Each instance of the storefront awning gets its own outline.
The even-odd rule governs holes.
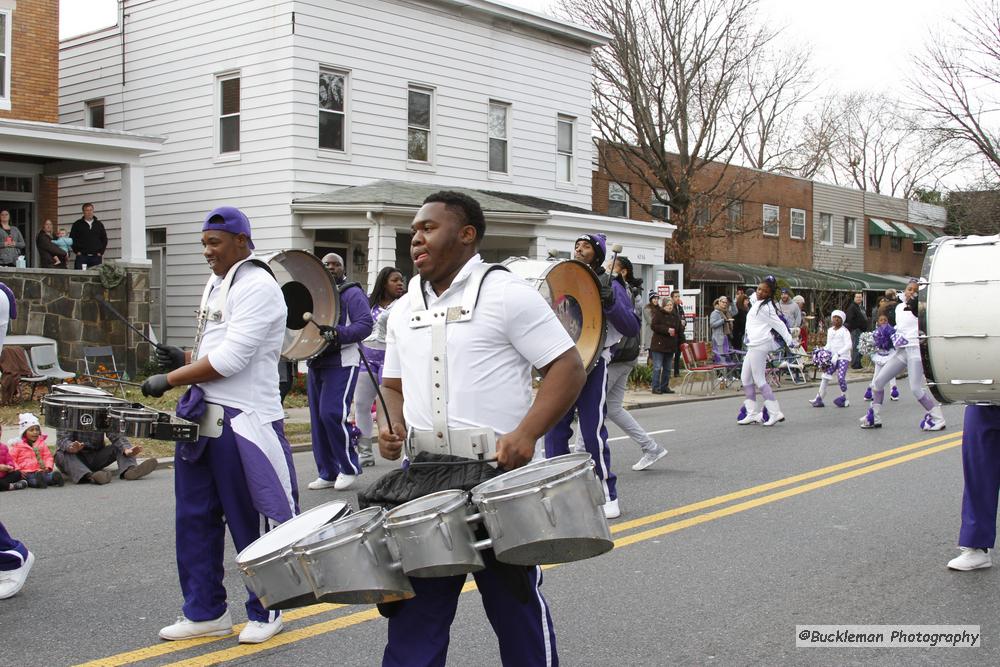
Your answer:
[[[845,271],[838,271],[834,272],[822,271],[836,276],[854,281],[861,285],[854,290],[869,291],[884,291],[887,289],[893,289],[900,290],[904,288],[906,283],[906,279],[898,276],[875,274],[863,272]]]
[[[869,218],[869,227],[868,231],[869,235],[878,236],[901,236],[900,232],[890,224],[883,220],[878,218]]]
[[[863,282],[835,274],[808,269],[721,262],[696,262],[691,269],[691,278],[693,282],[708,283],[727,283],[743,285],[757,285],[768,275],[774,275],[781,284],[787,284],[793,290],[817,290],[850,291],[867,288]]]
[[[899,229],[903,237],[914,239],[916,235],[912,228],[905,223],[896,221],[892,221],[892,225]]]
[[[915,243],[931,243],[936,237],[929,229],[918,226],[914,226],[913,229],[916,234]]]

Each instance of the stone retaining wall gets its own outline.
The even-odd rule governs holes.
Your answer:
[[[133,378],[146,364],[150,356],[150,346],[95,299],[104,299],[141,331],[148,332],[150,295],[149,288],[149,267],[119,264],[126,272],[125,280],[111,290],[102,285],[99,267],[83,271],[44,269],[21,269],[0,267],[0,280],[9,286],[18,300],[18,317],[10,323],[8,334],[37,335],[55,339],[58,343],[59,358],[62,368],[70,372],[84,373],[84,347],[112,346],[120,370],[123,366]]]

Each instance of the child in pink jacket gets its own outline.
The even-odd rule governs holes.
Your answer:
[[[21,489],[27,487],[27,482],[23,479],[21,474],[17,469],[14,461],[6,445],[0,443],[0,492],[10,490]]]
[[[45,442],[46,436],[42,434],[38,418],[31,413],[21,413],[19,417],[19,427],[22,438],[18,441],[13,441],[10,451],[18,470],[27,481],[28,485],[33,488],[45,488],[49,485],[58,486],[63,486],[63,478],[60,472],[56,470],[53,457]]]

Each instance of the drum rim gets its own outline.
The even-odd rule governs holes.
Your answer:
[[[930,333],[928,329],[927,306],[931,288],[934,259],[937,253],[947,242],[955,237],[946,236],[937,239],[929,245],[921,269],[921,276],[928,284],[919,289],[926,290],[926,295],[918,300],[918,331],[922,336],[918,345],[921,355],[921,363],[926,384],[932,395],[939,403],[950,404],[951,400],[945,398],[940,391],[932,369],[930,343]]]
[[[292,546],[292,553],[298,556],[310,556],[331,550],[353,541],[361,540],[374,529],[383,526],[386,510],[380,506],[371,507],[346,515],[335,521],[324,525],[309,535],[302,538]],[[318,539],[306,542],[327,527],[348,520],[355,521],[363,518],[367,519],[354,532],[341,534],[322,540]]]
[[[282,523],[258,538],[236,556],[236,564],[241,567],[248,567],[257,566],[285,556],[290,553],[294,545],[320,528],[351,513],[351,506],[347,501],[339,500],[332,500],[301,513]],[[274,538],[276,532],[280,530],[285,526],[291,526],[293,521],[319,512],[329,506],[338,504],[342,507],[327,521],[315,527],[307,535],[299,537],[274,551],[244,560],[243,555],[250,550],[259,542],[263,542],[267,538]],[[342,514],[346,508],[348,514]]]
[[[114,396],[111,392],[95,386],[65,383],[53,384],[49,392],[57,394],[72,395],[79,396],[83,395],[90,396]],[[78,389],[85,389],[88,391],[75,391]],[[75,390],[70,391],[71,387]]]
[[[128,422],[130,417],[124,413],[132,413],[131,423],[154,423],[158,418],[160,412],[144,406],[139,408],[128,406],[130,407],[115,407],[109,408],[108,413],[109,418],[124,419]]]
[[[387,511],[384,522],[387,529],[401,527],[429,520],[441,515],[450,513],[464,506],[469,506],[469,492],[459,489],[449,489],[425,495],[407,502]],[[425,508],[415,512],[407,513],[400,512],[409,506],[436,496],[449,499],[435,506]]]
[[[51,405],[59,407],[74,407],[83,409],[99,407],[110,408],[125,408],[131,405],[128,400],[120,398],[110,395],[106,396],[83,394],[60,393],[58,394],[47,394],[43,396],[40,402],[43,406],[47,405]],[[82,405],[72,405],[73,401],[77,401],[82,403]]]
[[[569,453],[552,458],[535,461],[481,483],[471,490],[472,502],[477,504],[486,501],[493,501],[527,493],[531,493],[544,486],[558,480],[568,479],[579,472],[593,468],[594,464],[590,453]],[[513,485],[507,488],[490,489],[490,485],[494,485],[500,481],[507,481],[514,479],[528,471],[540,468],[560,466],[565,464],[572,464],[551,472],[546,476],[527,482]],[[504,480],[507,475],[511,476]]]

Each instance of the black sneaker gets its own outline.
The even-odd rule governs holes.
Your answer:
[[[58,471],[52,471],[52,479],[51,486],[62,487],[64,484],[64,480],[62,474]]]

